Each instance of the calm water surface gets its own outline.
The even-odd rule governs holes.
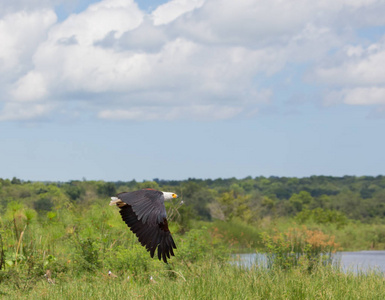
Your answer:
[[[361,251],[357,252],[339,252],[334,255],[334,261],[337,265],[339,263],[341,267],[344,271],[361,272],[366,272],[372,270],[379,271],[385,273],[385,251]],[[246,267],[250,267],[257,263],[262,266],[266,266],[266,255],[259,253],[253,253],[249,254],[239,254],[235,255],[235,260],[238,265]]]

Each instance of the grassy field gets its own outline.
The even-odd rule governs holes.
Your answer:
[[[106,272],[84,273],[77,277],[61,276],[54,278],[56,284],[49,284],[43,277],[29,290],[15,289],[10,285],[2,286],[1,292],[3,297],[7,299],[385,299],[385,281],[382,275],[373,273],[364,275],[345,274],[329,267],[320,267],[314,273],[309,273],[299,267],[289,271],[278,270],[265,270],[257,268],[245,269],[210,260],[203,264],[195,265],[171,271],[155,271],[151,274],[146,272],[134,276],[128,272],[120,272],[117,278],[110,278]],[[149,279],[153,275],[153,282]]]
[[[357,223],[349,223],[340,229],[331,224],[312,224],[300,225],[289,219],[262,220],[257,224],[248,224],[236,219],[229,222],[192,222],[187,230],[179,222],[173,222],[171,226],[178,249],[168,265],[151,258],[121,220],[118,212],[102,203],[95,203],[85,210],[72,206],[64,207],[40,216],[17,203],[11,203],[0,220],[0,298],[9,299],[385,299],[385,283],[383,274],[351,274],[342,272],[327,265],[316,263],[322,255],[339,249],[339,243],[351,249],[383,249],[381,233],[385,231],[384,225],[372,225]],[[240,251],[253,253],[257,250],[272,254],[275,260],[269,269],[252,268],[246,269],[230,265],[231,253]],[[50,269],[54,283],[50,283],[44,275]],[[116,274],[116,278],[108,277],[109,269]]]

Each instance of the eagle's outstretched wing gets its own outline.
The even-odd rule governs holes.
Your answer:
[[[164,202],[163,192],[154,190],[145,189],[132,192],[118,194],[117,197],[113,197],[111,203],[120,207],[120,213],[124,221],[133,233],[138,237],[139,241],[150,253],[153,258],[157,247],[158,249],[158,258],[166,263],[170,255],[174,256],[173,249],[177,248],[168,227],[167,217]]]

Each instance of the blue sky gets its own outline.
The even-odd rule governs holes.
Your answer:
[[[335,0],[318,3],[308,0],[283,3],[277,0],[233,1],[203,0],[144,1],[120,0],[88,1],[30,1],[18,0],[8,4],[0,4],[0,33],[3,43],[0,53],[0,132],[0,178],[17,177],[26,180],[123,180],[245,177],[249,176],[374,175],[384,174],[385,86],[385,4],[381,1]]]

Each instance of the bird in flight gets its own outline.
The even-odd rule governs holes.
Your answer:
[[[167,258],[174,255],[173,249],[177,249],[168,226],[167,216],[164,201],[170,200],[179,197],[175,193],[158,191],[153,189],[143,189],[138,191],[120,193],[115,197],[111,197],[110,205],[114,205],[118,206],[123,220],[134,234],[136,235],[140,243],[149,251],[152,259],[157,248],[158,259],[167,263]]]

